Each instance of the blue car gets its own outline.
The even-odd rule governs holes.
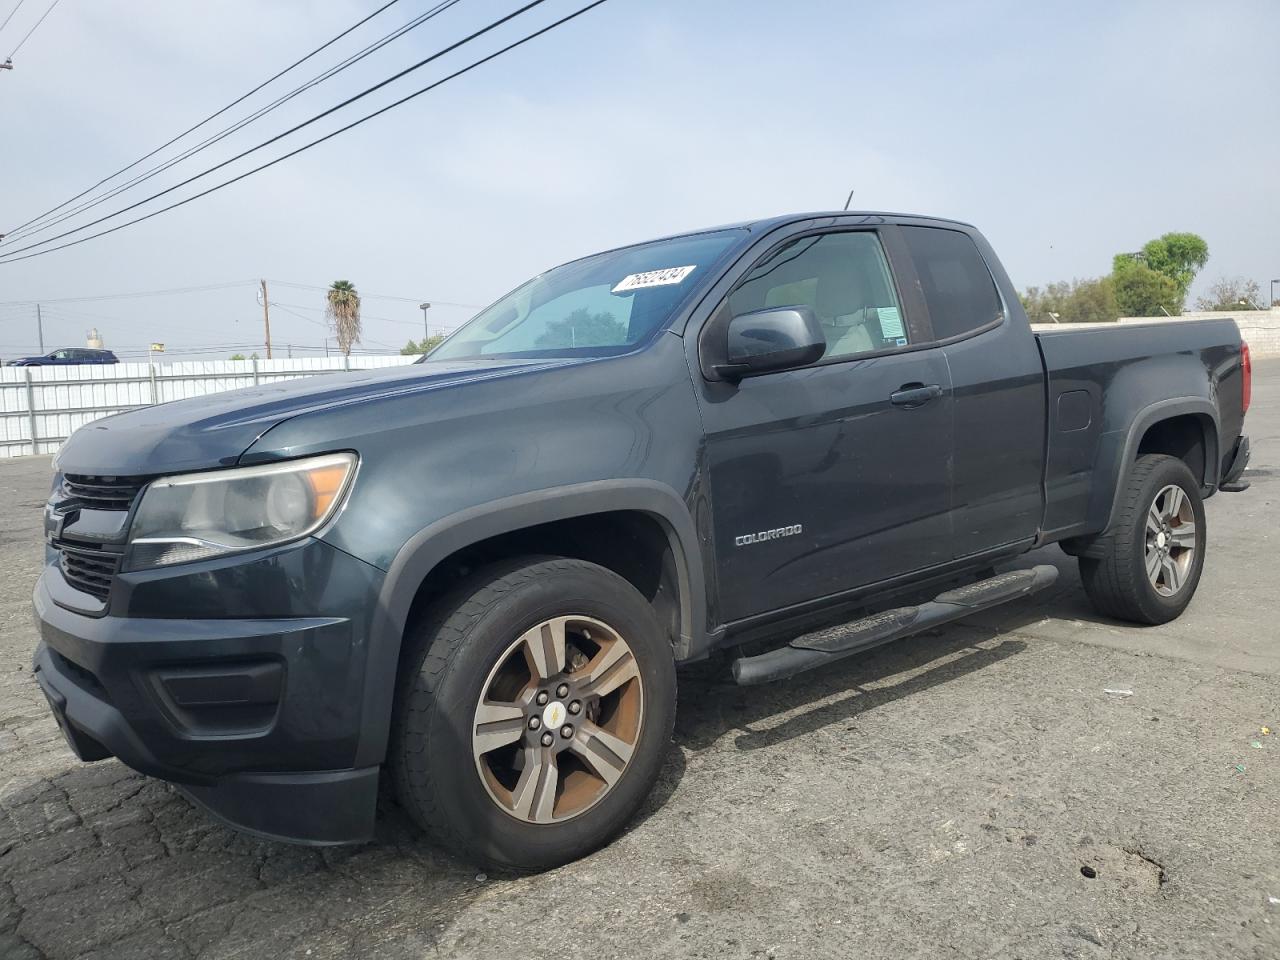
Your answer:
[[[11,361],[6,365],[13,366],[61,365],[98,364],[114,364],[119,362],[115,354],[110,350],[89,348],[61,348],[46,355],[20,358]]]

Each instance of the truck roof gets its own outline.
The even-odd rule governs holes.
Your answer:
[[[738,226],[754,230],[766,229],[796,221],[827,217],[876,219],[891,222],[902,220],[923,220],[972,227],[970,223],[953,219],[913,213],[863,210],[828,210],[824,211],[801,212],[781,215],[743,223]]]
[[[860,210],[798,212],[753,220],[742,221],[681,231],[624,244],[591,253],[579,259],[643,244],[726,230],[745,230],[754,233],[764,232],[793,222],[830,217],[835,218],[861,219],[865,222],[929,221],[944,224],[973,228],[972,224],[964,221],[921,214]]]

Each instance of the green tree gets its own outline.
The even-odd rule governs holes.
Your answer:
[[[334,282],[326,293],[326,315],[332,326],[341,352],[349,356],[352,346],[360,342],[362,329],[360,313],[361,303],[357,290],[349,281],[340,280]]]
[[[1061,323],[1112,322],[1121,314],[1115,299],[1113,279],[1109,277],[1051,283],[1044,288],[1030,287],[1019,296],[1030,320],[1035,323],[1057,322]]]
[[[1173,279],[1140,263],[1130,262],[1117,269],[1112,278],[1115,300],[1123,316],[1146,316],[1175,315],[1180,314],[1185,295]]]
[[[416,342],[411,339],[400,350],[400,355],[416,355],[428,353],[437,346],[444,340],[444,334],[435,334]]]
[[[242,361],[246,359],[245,355],[241,353],[237,353],[232,355],[229,359],[233,361]]]
[[[583,307],[574,311],[561,320],[549,322],[545,330],[534,343],[541,348],[607,346],[619,345],[626,342],[626,326],[609,312],[592,313]]]
[[[1170,279],[1175,285],[1179,295],[1178,310],[1173,312],[1180,312],[1196,274],[1205,266],[1209,257],[1208,245],[1198,234],[1173,232],[1147,242],[1138,253],[1118,253],[1113,260],[1113,273],[1118,277],[1123,270],[1136,266],[1143,266]],[[1133,286],[1145,282],[1135,280],[1129,286]]]
[[[1195,309],[1206,311],[1242,311],[1261,310],[1262,292],[1259,285],[1256,281],[1240,277],[1221,277],[1211,285],[1207,295],[1198,298]]]

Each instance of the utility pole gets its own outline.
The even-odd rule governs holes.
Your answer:
[[[265,339],[266,357],[268,360],[272,359],[272,352],[270,328],[269,315],[269,304],[267,280],[261,279],[261,290],[263,310]]]
[[[430,338],[429,327],[429,323],[427,319],[427,313],[432,305],[428,302],[424,302],[420,304],[420,308],[423,312],[424,322],[424,335],[423,348],[426,349],[426,343]]]
[[[41,306],[38,302],[36,305],[36,310],[38,334],[39,351],[42,355],[44,352],[44,345],[42,323],[42,317]]]

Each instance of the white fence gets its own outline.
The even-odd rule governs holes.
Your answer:
[[[189,361],[170,363],[125,363],[110,365],[88,365],[0,367],[0,458],[54,452],[78,427],[105,416],[163,402],[335,371],[389,367],[413,362],[417,357],[399,355],[230,361]]]

